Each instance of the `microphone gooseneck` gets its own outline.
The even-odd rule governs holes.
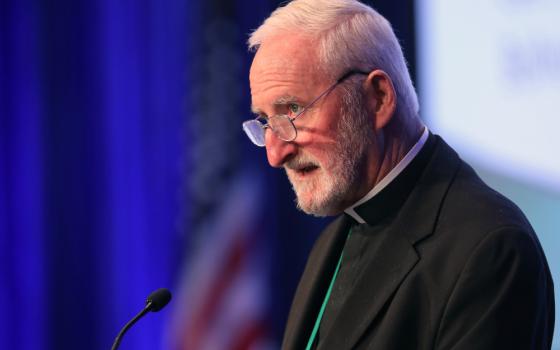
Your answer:
[[[125,333],[141,318],[150,311],[155,312],[159,311],[168,304],[171,299],[171,294],[168,289],[162,288],[151,293],[148,297],[144,309],[131,319],[121,330],[118,334],[110,350],[117,350]]]

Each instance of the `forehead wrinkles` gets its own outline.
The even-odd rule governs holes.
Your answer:
[[[304,82],[309,86],[319,83],[317,74],[318,66],[313,41],[306,37],[301,35],[287,35],[271,38],[261,45],[256,54],[251,67],[250,74],[251,94],[259,93],[268,89],[293,84],[300,84]]]
[[[269,69],[265,69],[252,75],[250,83],[251,87],[251,91],[252,95],[265,93],[271,89],[278,89],[284,87],[288,89],[301,84],[302,80],[306,79],[306,74],[302,74],[302,72],[296,68],[290,67],[283,69],[275,67],[269,67]]]
[[[254,70],[255,74],[251,76],[251,83],[250,81],[252,104],[252,110],[268,114],[277,113],[276,108],[285,104],[284,100],[288,100],[291,102],[297,102],[303,104],[310,102],[326,83],[324,77],[313,72],[314,67],[311,65],[305,67],[294,65],[283,67],[274,65],[260,71]]]

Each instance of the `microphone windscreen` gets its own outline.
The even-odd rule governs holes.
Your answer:
[[[171,294],[169,290],[165,288],[160,288],[153,292],[149,295],[146,302],[151,304],[150,310],[154,312],[156,312],[160,310],[168,304],[171,299]]]

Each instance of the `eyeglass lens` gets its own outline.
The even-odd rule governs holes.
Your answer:
[[[285,141],[292,141],[296,136],[296,131],[295,127],[290,119],[287,115],[277,115],[269,118],[269,124],[271,128],[277,137]]]
[[[261,147],[265,145],[265,134],[264,125],[259,121],[254,119],[246,121],[242,124],[243,129],[252,142],[256,145]]]
[[[297,132],[289,116],[285,115],[277,115],[269,118],[268,123],[269,126],[278,138],[285,141],[290,141],[295,139]],[[242,125],[244,130],[247,135],[254,144],[261,147],[265,145],[265,127],[263,123],[256,119],[245,121]]]

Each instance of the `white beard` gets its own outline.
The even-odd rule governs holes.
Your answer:
[[[365,162],[367,150],[372,141],[370,127],[366,112],[355,100],[349,107],[343,108],[341,118],[337,126],[338,137],[332,150],[328,150],[330,155],[325,162],[327,164],[321,164],[313,157],[303,153],[286,163],[284,167],[296,196],[297,208],[308,214],[316,216],[336,215],[343,211],[348,201],[348,196],[354,193],[356,189],[360,184],[361,178],[366,166]],[[307,166],[314,166],[318,167],[308,178],[302,179],[298,178],[291,169],[300,169]]]

